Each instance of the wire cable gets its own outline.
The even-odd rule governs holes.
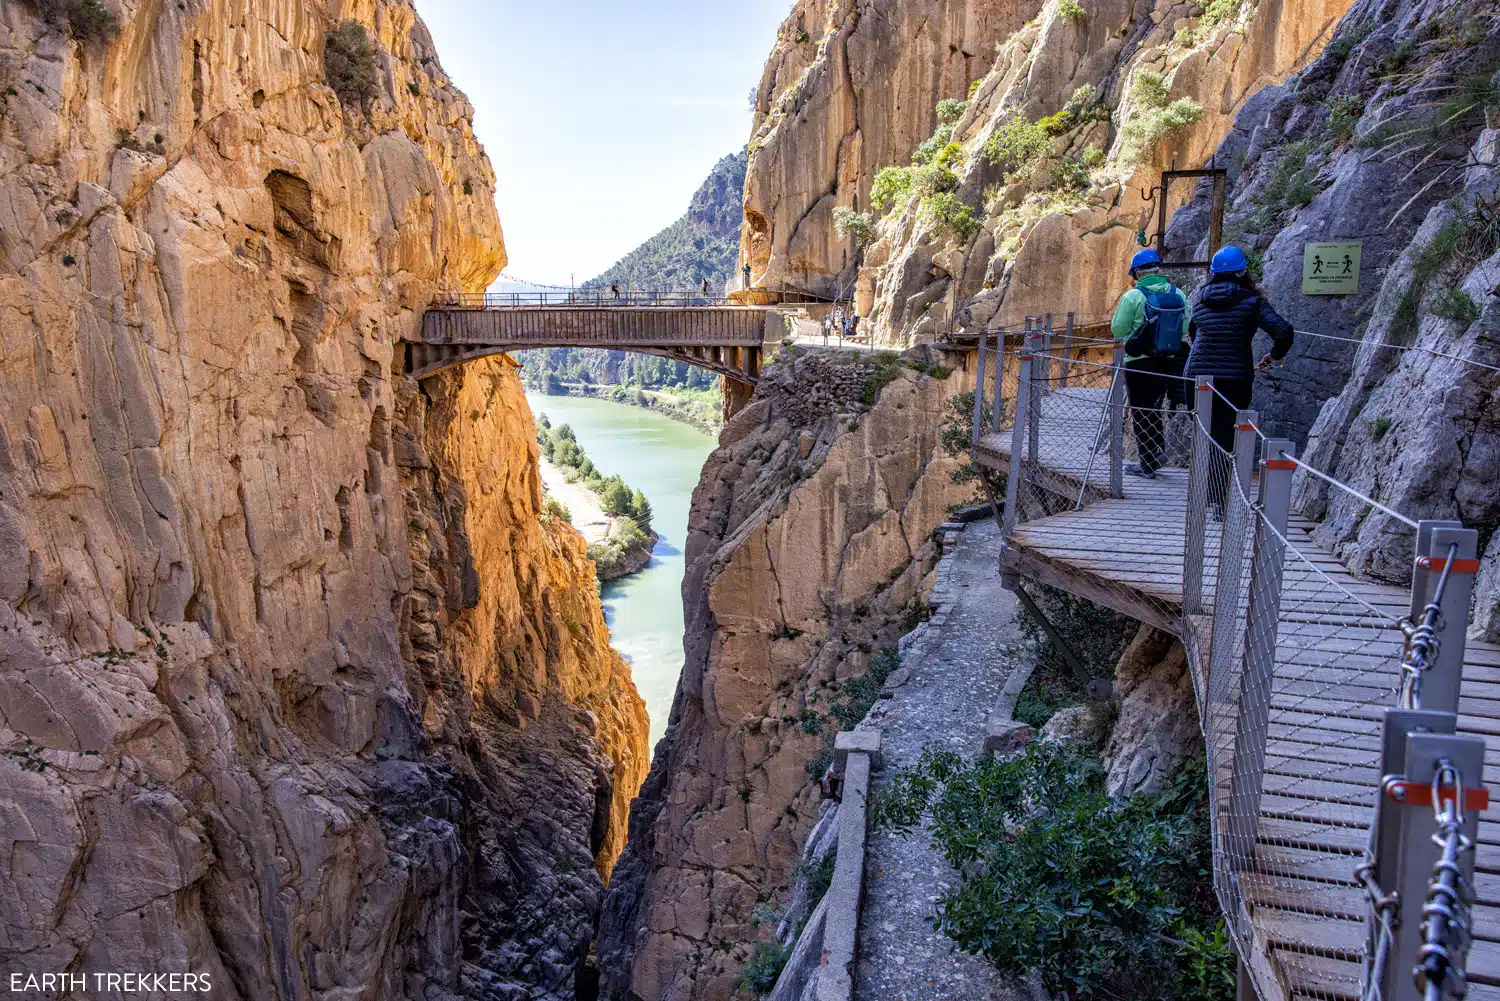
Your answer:
[[[1376,347],[1402,351],[1416,351],[1436,357],[1457,361],[1464,364],[1500,373],[1500,367],[1477,361],[1457,355],[1415,345],[1400,345],[1302,330],[1294,328],[1294,334],[1360,345],[1372,345]]]
[[[1300,468],[1314,476],[1344,491],[1351,496],[1401,522],[1414,530],[1418,528],[1418,522],[1379,502],[1315,468],[1301,459],[1282,451],[1279,457],[1293,462]]]

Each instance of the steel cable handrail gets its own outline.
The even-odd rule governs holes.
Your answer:
[[[1401,351],[1411,351],[1423,353],[1436,357],[1457,361],[1464,364],[1500,373],[1500,367],[1460,356],[1416,345],[1402,345],[1307,331],[1294,328],[1294,334],[1329,340]]]

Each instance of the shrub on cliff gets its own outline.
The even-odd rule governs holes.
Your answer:
[[[36,4],[44,19],[55,24],[66,24],[73,37],[80,40],[101,41],[113,36],[119,29],[119,19],[101,0],[36,0]]]
[[[377,96],[379,89],[376,50],[364,26],[356,21],[343,21],[325,35],[324,65],[326,81],[344,104],[362,109]]]
[[[1044,741],[1012,760],[965,760],[950,752],[925,752],[917,766],[901,770],[873,806],[874,821],[909,837],[927,818],[933,843],[960,874],[960,885],[940,898],[935,926],[967,951],[983,954],[1001,971],[1018,976],[1036,970],[1048,991],[1073,998],[1150,997],[1173,1001],[1227,1001],[1234,993],[1233,960],[1214,899],[1205,776],[1202,767],[1181,769],[1165,792],[1120,801],[1109,799],[1101,765],[1063,742]]]

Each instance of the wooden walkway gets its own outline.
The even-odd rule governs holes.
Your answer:
[[[1378,772],[1381,713],[1394,704],[1402,647],[1401,633],[1348,600],[1334,602],[1328,578],[1394,620],[1409,613],[1410,591],[1357,578],[1313,541],[1311,523],[1294,519],[1288,539],[1302,556],[1287,555],[1285,566],[1264,783],[1250,867],[1236,875],[1259,956],[1247,958],[1280,986],[1286,1000],[1357,999],[1366,932],[1367,899],[1352,875],[1368,839]],[[1233,703],[1218,695],[1201,652],[1209,646],[1212,624],[1207,615],[1184,619],[1182,589],[1188,471],[1172,468],[1150,481],[1126,477],[1123,499],[1087,491],[1082,508],[1017,524],[1001,555],[1002,567],[1173,632],[1186,641],[1209,742],[1234,734]],[[1476,871],[1475,938],[1468,961],[1471,999],[1500,1001],[1500,810],[1493,806],[1481,818]],[[1469,641],[1465,663],[1458,729],[1484,737],[1491,793],[1500,793],[1500,645]],[[1090,459],[1083,448],[1047,450],[1047,421],[1041,422],[1042,454],[1048,468],[1027,471],[1028,484],[1042,482],[1076,497]],[[983,437],[974,452],[978,463],[1002,471],[1009,469],[1010,431]],[[1219,531],[1212,531],[1203,574],[1208,607],[1212,608]],[[1091,477],[1107,488],[1107,460],[1101,455]]]

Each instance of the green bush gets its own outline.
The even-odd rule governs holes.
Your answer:
[[[1058,0],[1058,11],[1060,16],[1072,20],[1083,20],[1087,15],[1087,10],[1076,0]]]
[[[572,518],[570,510],[561,502],[553,497],[549,496],[544,498],[543,504],[540,515],[542,521],[545,522],[557,519],[571,524]]]
[[[945,124],[956,124],[966,112],[968,107],[968,100],[948,99],[939,102],[936,106],[936,114],[939,122]],[[971,84],[971,92],[975,86]]]
[[[871,370],[867,376],[861,391],[860,402],[866,406],[874,406],[882,390],[899,376],[902,371],[898,354],[890,351],[880,351],[875,354],[870,364]]]
[[[1210,29],[1236,15],[1245,0],[1209,0],[1203,7],[1203,13],[1200,19],[1200,24],[1206,28]]]
[[[1457,287],[1450,287],[1437,297],[1430,309],[1434,314],[1457,323],[1462,327],[1466,328],[1479,318],[1480,311],[1478,306],[1467,292]]]
[[[918,166],[925,165],[936,161],[938,157],[951,143],[954,131],[953,123],[945,123],[939,125],[932,136],[922,142],[914,151],[912,157],[912,164]]]
[[[1149,108],[1163,108],[1167,106],[1170,90],[1163,75],[1154,71],[1140,70],[1134,76],[1132,82],[1133,94],[1142,105]]]
[[[929,817],[932,842],[960,874],[960,885],[940,898],[935,926],[967,952],[983,954],[1002,972],[1018,976],[1036,970],[1047,990],[1077,999],[1135,997],[1180,1001],[1228,1001],[1234,993],[1234,961],[1222,928],[1213,891],[1205,774],[1201,767],[1181,769],[1166,791],[1121,802],[1108,797],[1100,765],[1062,742],[1038,742],[1016,759],[966,761],[951,752],[925,752],[917,766],[899,771],[872,807],[875,822],[909,836]]]
[[[871,204],[878,211],[883,213],[888,211],[896,204],[905,200],[912,186],[913,172],[910,167],[887,167],[880,170],[873,180],[870,195]]]
[[[362,109],[379,94],[376,50],[364,26],[356,21],[345,21],[329,31],[325,37],[324,64],[326,81],[344,104]]]
[[[791,955],[792,948],[777,941],[755,943],[750,957],[741,967],[741,985],[758,996],[767,995],[773,990],[780,975]]]
[[[1354,95],[1341,95],[1328,102],[1329,116],[1329,129],[1336,139],[1342,142],[1349,142],[1354,138],[1357,125],[1363,113],[1363,103]]]
[[[940,232],[962,244],[967,244],[977,235],[983,224],[981,219],[975,216],[971,207],[951,192],[944,191],[932,195],[923,202],[923,212],[938,228]]]
[[[871,212],[859,213],[846,206],[839,206],[834,209],[832,214],[835,230],[841,238],[852,238],[857,248],[866,246],[876,238],[876,221]]]
[[[1380,442],[1391,428],[1393,422],[1390,416],[1381,415],[1367,420],[1367,425],[1373,442]]]
[[[120,26],[118,18],[101,0],[36,0],[36,4],[44,19],[55,24],[66,24],[71,35],[76,39],[87,41],[104,41],[116,34]]]
[[[1043,126],[1018,115],[993,131],[990,137],[981,148],[981,155],[992,165],[1000,168],[1009,176],[1017,176],[1025,174],[1053,152],[1052,138]]]

